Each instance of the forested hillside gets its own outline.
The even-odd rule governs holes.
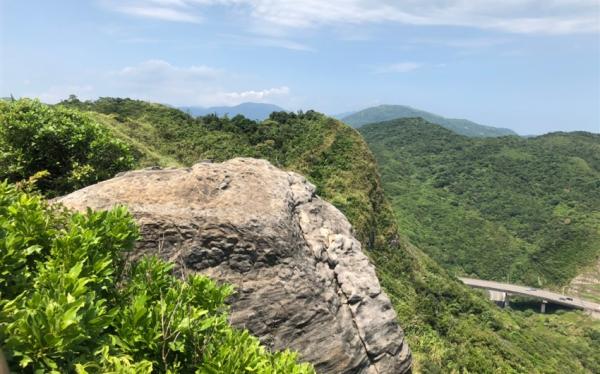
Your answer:
[[[588,133],[555,133],[528,139],[513,137],[478,139],[464,137],[418,119],[405,119],[369,125],[360,129],[379,162],[385,190],[400,221],[401,231],[415,244],[454,273],[504,281],[510,281],[545,287],[565,285],[581,271],[594,264],[600,256],[600,135]]]
[[[577,312],[542,316],[537,314],[501,311],[479,294],[469,290],[398,233],[396,218],[383,192],[375,160],[359,133],[338,121],[312,111],[301,113],[273,113],[268,120],[259,123],[240,117],[220,119],[214,116],[195,118],[175,109],[134,100],[105,98],[94,102],[67,101],[61,104],[82,112],[128,146],[136,167],[155,165],[190,165],[202,159],[224,160],[236,156],[264,157],[277,166],[302,173],[317,186],[319,194],[342,210],[356,229],[357,235],[378,270],[379,279],[392,300],[413,352],[415,372],[526,372],[530,373],[565,372],[600,372],[600,328],[597,323]]]
[[[367,124],[374,123],[403,118],[414,118],[418,117],[435,124],[439,125],[456,133],[471,137],[494,137],[512,135],[517,135],[515,132],[509,129],[492,127],[483,125],[464,119],[457,119],[447,118],[431,113],[413,108],[408,106],[398,105],[380,105],[356,112],[342,118],[343,122],[348,124],[353,127],[358,128]]]

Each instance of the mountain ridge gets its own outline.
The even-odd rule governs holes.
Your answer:
[[[373,107],[370,107],[354,113],[341,119],[345,123],[355,128],[359,128],[367,124],[376,123],[403,118],[422,118],[427,121],[441,126],[459,134],[471,137],[483,137],[518,136],[518,134],[512,130],[505,128],[500,128],[479,124],[469,120],[465,119],[448,118],[432,113],[404,105],[389,105],[386,104]]]
[[[263,120],[269,117],[269,115],[273,112],[285,111],[285,109],[273,104],[265,103],[245,102],[240,104],[231,106],[216,106],[210,107],[188,106],[178,107],[183,111],[193,116],[201,116],[215,114],[220,117],[225,116],[233,117],[237,115],[242,115],[248,119],[257,120]]]

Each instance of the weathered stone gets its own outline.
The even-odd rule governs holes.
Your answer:
[[[199,163],[188,169],[145,170],[129,172],[107,181],[78,191],[57,200],[74,209],[107,209],[118,204],[126,204],[140,225],[142,237],[132,259],[145,254],[156,254],[175,263],[179,270],[200,272],[220,281],[235,284],[237,293],[232,299],[231,323],[248,329],[270,348],[277,349],[289,348],[300,352],[301,358],[314,364],[318,371],[324,373],[402,373],[410,370],[411,359],[409,350],[389,299],[381,290],[374,268],[361,249],[361,245],[353,236],[351,226],[341,212],[315,195],[315,188],[300,175],[279,170],[266,161],[240,158],[221,163]]]

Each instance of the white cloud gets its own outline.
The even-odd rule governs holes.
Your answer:
[[[250,39],[251,43],[258,46],[283,48],[291,50],[300,51],[305,51],[307,52],[314,51],[314,49],[307,45],[301,43],[286,39],[280,38],[261,38],[256,38]]]
[[[74,94],[83,99],[94,99],[101,96],[113,96],[126,97],[174,105],[196,105],[203,106],[226,105],[233,105],[248,101],[272,102],[284,105],[290,97],[290,88],[286,86],[261,89],[239,89],[251,86],[244,78],[221,69],[203,65],[183,66],[176,66],[166,61],[160,60],[149,60],[141,63],[105,73],[98,74],[92,85],[80,85],[74,84],[53,86],[42,92],[24,94],[25,97],[37,97],[44,102],[55,103],[67,98],[70,94]]]
[[[117,10],[128,9],[135,15],[184,22],[198,21],[201,14],[207,6],[228,6],[239,10],[239,14],[248,14],[265,33],[270,28],[290,28],[329,27],[333,25],[379,23],[389,22],[413,25],[448,26],[462,26],[497,30],[514,33],[558,34],[583,33],[594,33],[600,31],[600,7],[597,0],[326,0],[130,0],[109,3]]]
[[[284,86],[276,88],[271,88],[257,91],[253,90],[238,92],[229,92],[217,93],[211,97],[207,97],[204,101],[212,102],[212,105],[217,105],[221,104],[230,105],[236,105],[241,103],[250,101],[255,102],[262,102],[280,96],[285,96],[289,95],[290,91],[289,87]]]
[[[388,65],[375,69],[375,73],[407,73],[413,71],[422,67],[422,64],[414,62],[399,62],[401,63],[396,63]]]
[[[284,38],[279,37],[277,38],[273,38],[260,35],[245,35],[223,34],[224,42],[228,42],[235,45],[246,46],[250,45],[253,46],[269,47],[282,48],[297,51],[311,52],[315,50],[308,45]]]
[[[167,81],[171,82],[176,81],[193,83],[198,80],[212,79],[224,74],[224,70],[202,65],[198,65],[187,67],[177,67],[163,60],[148,60],[136,66],[132,66],[126,67],[118,71],[111,73],[117,76],[124,78],[132,82],[146,82],[151,81],[156,82]]]
[[[221,97],[222,102],[226,101],[221,93],[223,90],[221,85],[229,80],[230,76],[224,70],[204,65],[196,65],[184,67],[176,66],[162,60],[148,60],[134,66],[129,66],[108,74],[108,78],[112,85],[112,92],[122,92],[128,96],[151,101],[174,104],[204,105],[216,102],[215,97]]]
[[[55,85],[57,86],[52,86],[45,91],[40,93],[25,92],[22,97],[36,98],[45,103],[54,104],[66,99],[69,95],[74,94],[83,99],[87,99],[92,98],[95,88],[91,85]]]
[[[168,21],[180,22],[199,23],[202,18],[197,15],[189,14],[189,13],[165,6],[161,7],[144,5],[133,5],[131,6],[118,6],[113,9],[116,11],[138,17],[146,18],[150,18]]]

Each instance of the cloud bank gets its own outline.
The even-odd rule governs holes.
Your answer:
[[[114,92],[118,92],[122,96],[155,102],[179,105],[197,105],[201,106],[234,105],[249,101],[258,102],[281,102],[289,97],[291,90],[286,86],[245,90],[233,90],[225,88],[228,84],[235,87],[239,83],[233,75],[222,69],[201,65],[196,65],[184,67],[174,65],[164,60],[153,59],[103,74],[94,84],[81,85],[73,84],[52,86],[47,91],[40,93],[32,93],[25,95],[31,97],[38,97],[44,102],[55,103],[66,98],[71,94],[75,94],[84,99],[93,99],[100,96],[114,96]]]
[[[456,26],[495,30],[512,33],[529,34],[557,34],[596,33],[600,31],[600,3],[596,0],[325,0],[123,0],[119,1],[107,0],[106,4],[111,9],[134,16],[181,22],[199,22],[207,7],[225,7],[240,16],[248,18],[261,25],[263,31],[268,32],[269,26],[276,29],[294,29],[316,27],[327,27],[331,25],[393,23],[426,26]]]

